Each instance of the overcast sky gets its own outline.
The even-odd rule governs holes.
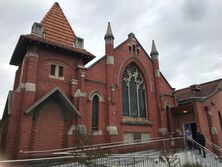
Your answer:
[[[112,26],[112,30],[115,37],[115,46],[126,40],[127,36],[130,32],[134,33],[147,52],[150,53],[151,43],[154,38],[159,53],[160,65],[160,70],[172,86],[177,89],[186,87],[192,84],[205,82],[221,78],[222,74],[222,0],[124,0],[57,0],[70,23],[76,35],[85,39],[85,49],[96,55],[97,59],[104,55],[104,36],[108,21],[110,21]],[[13,86],[14,74],[17,67],[9,65],[9,62],[17,42],[20,34],[25,34],[30,33],[33,22],[40,22],[55,1],[51,0],[39,0],[35,1],[25,0],[1,0],[0,3],[0,67],[0,76],[1,80],[0,87],[0,117],[3,111],[8,92]]]

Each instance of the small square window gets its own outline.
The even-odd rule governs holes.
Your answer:
[[[49,77],[54,78],[60,79],[64,79],[64,68],[65,67],[54,64],[51,64],[50,74]]]

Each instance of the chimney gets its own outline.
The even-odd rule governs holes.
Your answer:
[[[190,86],[191,91],[193,91],[197,92],[201,90],[201,86],[196,84]]]
[[[135,37],[134,32],[133,34],[132,32],[128,34],[128,39],[131,38]]]
[[[34,22],[33,26],[32,27],[31,34],[38,35],[36,36],[44,37],[44,34],[42,25],[40,23]]]
[[[75,47],[80,49],[84,49],[84,39],[79,37],[77,37],[76,36]]]

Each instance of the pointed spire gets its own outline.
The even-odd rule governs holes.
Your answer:
[[[104,38],[105,40],[109,38],[114,39],[114,36],[113,36],[110,22],[108,22],[107,30]]]
[[[152,40],[152,46],[151,53],[150,54],[152,58],[158,58],[159,53],[158,52],[156,48],[154,40]]]
[[[43,27],[45,39],[47,39],[53,41],[58,42],[65,45],[73,46],[74,42],[75,44],[76,37],[74,32],[62,10],[58,2],[55,2],[53,5],[44,17],[41,22],[41,23]]]

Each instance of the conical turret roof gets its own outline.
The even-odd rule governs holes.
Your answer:
[[[152,44],[151,53],[150,55],[152,56],[153,55],[158,55],[159,54],[156,48],[156,46],[154,40],[152,40]]]
[[[76,36],[70,25],[63,12],[60,6],[56,1],[44,17],[40,24],[34,24],[40,26],[37,28],[43,28],[43,35],[40,35],[33,33],[25,35],[21,35],[16,46],[10,61],[10,64],[15,65],[20,65],[22,62],[25,55],[27,51],[27,48],[37,43],[39,45],[49,47],[56,50],[57,51],[62,49],[63,53],[67,53],[70,55],[77,56],[83,59],[83,63],[85,64],[87,63],[95,57],[94,55],[84,49],[82,49],[74,47],[75,42],[77,37]]]
[[[114,37],[112,31],[110,22],[108,22],[107,30],[104,38],[105,38],[105,39],[110,37],[114,39]]]
[[[76,36],[63,12],[60,6],[56,1],[44,17],[41,23],[43,27],[44,33],[44,37],[45,39],[53,41],[58,42],[65,45],[73,46]]]

